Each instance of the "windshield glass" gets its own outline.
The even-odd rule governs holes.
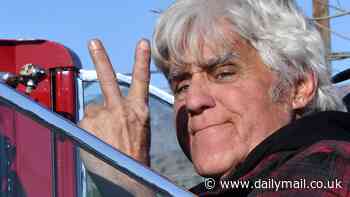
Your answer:
[[[150,94],[149,104],[150,106],[152,140],[151,138],[151,168],[172,180],[177,184],[186,188],[189,188],[199,183],[201,179],[195,172],[192,165],[182,151],[177,141],[175,128],[173,120],[173,113],[172,104],[167,102],[166,100],[153,94]],[[92,102],[95,103],[103,103],[103,98],[97,81],[83,81],[84,93],[84,106]],[[127,95],[129,84],[121,82],[119,85],[124,95]]]
[[[6,131],[1,133],[3,134],[10,129],[15,130],[22,127],[29,135],[27,142],[41,135],[47,135],[52,136],[52,140],[68,140],[73,142],[76,146],[81,148],[79,152],[84,160],[84,161],[93,160],[92,165],[87,172],[85,176],[77,177],[93,180],[85,185],[85,194],[80,196],[109,196],[117,194],[117,196],[149,196],[166,196],[173,195],[190,196],[191,194],[183,190],[162,177],[123,154],[81,129],[71,122],[39,105],[5,85],[0,83],[0,108],[7,113],[0,113],[0,120],[1,129]],[[44,162],[43,155],[36,153],[37,157],[33,158],[28,156],[21,164],[24,174],[30,171],[32,176],[26,176],[25,180],[19,178],[23,183],[25,192],[30,192],[34,191],[31,196],[55,196],[55,188],[57,184],[54,177],[56,174],[56,168],[61,167],[62,161],[55,160],[55,156],[51,155],[49,162],[51,172],[45,173],[46,168],[40,165],[32,164],[28,160],[32,160],[38,163]],[[55,144],[50,147],[40,148],[41,141],[33,141],[29,147],[34,146],[39,147],[37,151],[55,153]],[[94,168],[102,168],[109,173],[99,174],[95,174]],[[31,183],[42,184],[38,187],[26,187]],[[48,177],[52,181],[43,182],[41,178]],[[41,193],[41,190],[48,190],[48,193]],[[21,125],[14,121],[22,120]],[[46,188],[41,187],[43,184],[47,184]],[[25,149],[20,150],[25,153]],[[12,118],[11,121],[8,117]]]

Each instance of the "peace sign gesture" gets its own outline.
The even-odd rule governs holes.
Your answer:
[[[84,119],[78,124],[83,128],[87,130],[107,143],[110,144],[121,151],[146,165],[150,164],[149,152],[150,148],[150,132],[149,119],[148,96],[149,94],[148,89],[150,78],[149,66],[150,64],[150,49],[149,42],[145,40],[141,40],[137,45],[135,52],[135,60],[132,77],[132,83],[128,95],[124,97],[121,92],[116,80],[117,80],[113,67],[105,50],[101,41],[94,39],[89,42],[89,51],[96,68],[97,76],[100,82],[100,86],[104,97],[104,105],[91,104],[86,107]]]

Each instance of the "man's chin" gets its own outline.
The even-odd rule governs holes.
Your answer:
[[[196,171],[200,176],[205,177],[209,177],[213,178],[222,177],[231,167],[230,165],[224,166],[222,163],[218,162],[202,162],[197,165],[194,162],[194,167]]]

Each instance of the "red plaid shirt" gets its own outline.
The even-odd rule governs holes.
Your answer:
[[[206,189],[204,183],[190,189],[195,193],[201,196],[269,196],[273,197],[286,196],[308,197],[341,196],[350,196],[350,115],[347,113],[335,112],[324,112],[303,118],[277,131],[265,140],[252,151],[245,160],[229,178],[217,182],[216,187],[211,190]]]

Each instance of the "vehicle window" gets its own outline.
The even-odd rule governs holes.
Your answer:
[[[0,186],[4,185],[5,183],[6,178],[9,171],[8,166],[8,162],[10,162],[10,158],[8,158],[8,155],[6,149],[6,145],[8,144],[8,140],[5,135],[2,134],[5,132],[1,131],[0,132],[0,168]],[[0,193],[4,193],[6,191],[2,191],[4,190],[1,186],[0,191]]]
[[[171,195],[192,196],[192,194],[173,184],[169,181],[146,167],[138,163],[129,157],[119,152],[83,130],[79,128],[72,122],[59,115],[48,110],[37,103],[29,99],[7,86],[0,83],[0,131],[6,131],[3,133],[13,139],[10,140],[23,140],[18,143],[22,146],[24,142],[28,143],[27,147],[16,147],[16,151],[22,153],[23,158],[19,163],[18,159],[16,167],[21,166],[21,169],[16,171],[20,173],[17,178],[21,181],[15,186],[23,186],[24,196],[56,196],[58,192],[63,192],[56,186],[60,184],[55,179],[56,171],[54,170],[64,164],[64,162],[56,160],[55,153],[55,146],[40,139],[40,136],[48,136],[47,141],[54,140],[62,141],[67,140],[73,142],[77,148],[77,152],[84,160],[86,170],[78,173],[78,178],[84,178],[91,181],[82,182],[86,184],[77,196],[91,196],[95,197],[104,196],[167,196]],[[26,135],[15,139],[9,131],[17,130],[22,129]],[[41,147],[46,143],[52,145],[52,147]],[[97,172],[96,168],[104,170],[102,174]],[[26,150],[31,147],[36,150]],[[86,174],[80,177],[80,173]],[[23,187],[13,187],[17,189]],[[65,179],[63,181],[70,181]]]
[[[167,177],[178,185],[189,188],[195,185],[201,181],[201,179],[195,172],[190,162],[184,154],[178,144],[173,119],[173,113],[172,104],[170,104],[158,97],[151,94],[149,99],[151,118],[151,130],[152,134],[151,145],[151,165],[154,170]],[[103,98],[97,81],[83,82],[84,92],[84,106],[91,102],[98,103],[103,103]],[[121,90],[124,95],[127,95],[129,87],[127,83],[120,83]]]
[[[86,197],[107,197],[115,195],[128,197],[135,196],[145,197],[150,196],[150,197],[157,196],[169,196],[169,195],[156,190],[139,181],[132,178],[120,170],[115,169],[103,161],[88,153],[82,150],[81,150],[80,154],[84,161],[89,161],[88,163],[84,163],[86,170]],[[100,173],[101,169],[103,169],[102,171],[108,173],[101,174],[97,174],[97,169]]]
[[[58,130],[40,122],[30,116],[23,114],[16,109],[5,105],[0,100],[0,129],[8,131],[5,133],[1,132],[0,145],[0,167],[1,183],[6,186],[5,191],[0,191],[9,195],[22,197],[31,196],[53,196],[56,185],[54,173],[59,163],[55,160],[50,159],[55,157],[52,154],[42,155],[48,152],[51,153],[55,152],[53,147],[46,147],[37,141],[35,136],[42,139],[42,135],[49,134],[53,132],[60,135]],[[87,152],[80,148],[80,155],[90,162],[86,166],[90,168],[86,172],[87,185],[85,193],[89,197],[106,197],[114,195],[119,196],[170,196],[153,189],[144,182],[139,181],[119,170],[109,165],[95,156]],[[20,140],[17,143],[16,148],[25,154],[17,155],[16,163],[21,164],[14,170],[11,164],[14,158],[14,153],[9,150],[10,141],[6,135],[10,133],[9,130],[20,130],[26,126],[27,131],[33,138],[25,141],[22,139],[23,135],[14,137],[13,141]],[[103,175],[94,173],[96,168],[102,169],[109,172]],[[25,152],[24,148],[38,151],[37,153],[33,152]],[[7,123],[15,121],[15,125],[8,125]],[[57,136],[66,140],[70,140],[62,136]],[[5,117],[11,117],[12,114],[14,119],[8,119]],[[8,184],[7,180],[12,180]],[[34,128],[39,129],[41,130],[34,130]],[[76,144],[79,148],[79,144]],[[25,142],[26,144],[20,143]]]
[[[53,150],[51,144],[52,137],[50,129],[44,125],[32,120],[32,118],[21,113],[20,113],[14,108],[4,104],[0,99],[0,183],[1,187],[0,196],[16,196],[20,197],[43,196],[54,196],[55,178],[53,169],[55,168],[51,159],[53,156]]]

